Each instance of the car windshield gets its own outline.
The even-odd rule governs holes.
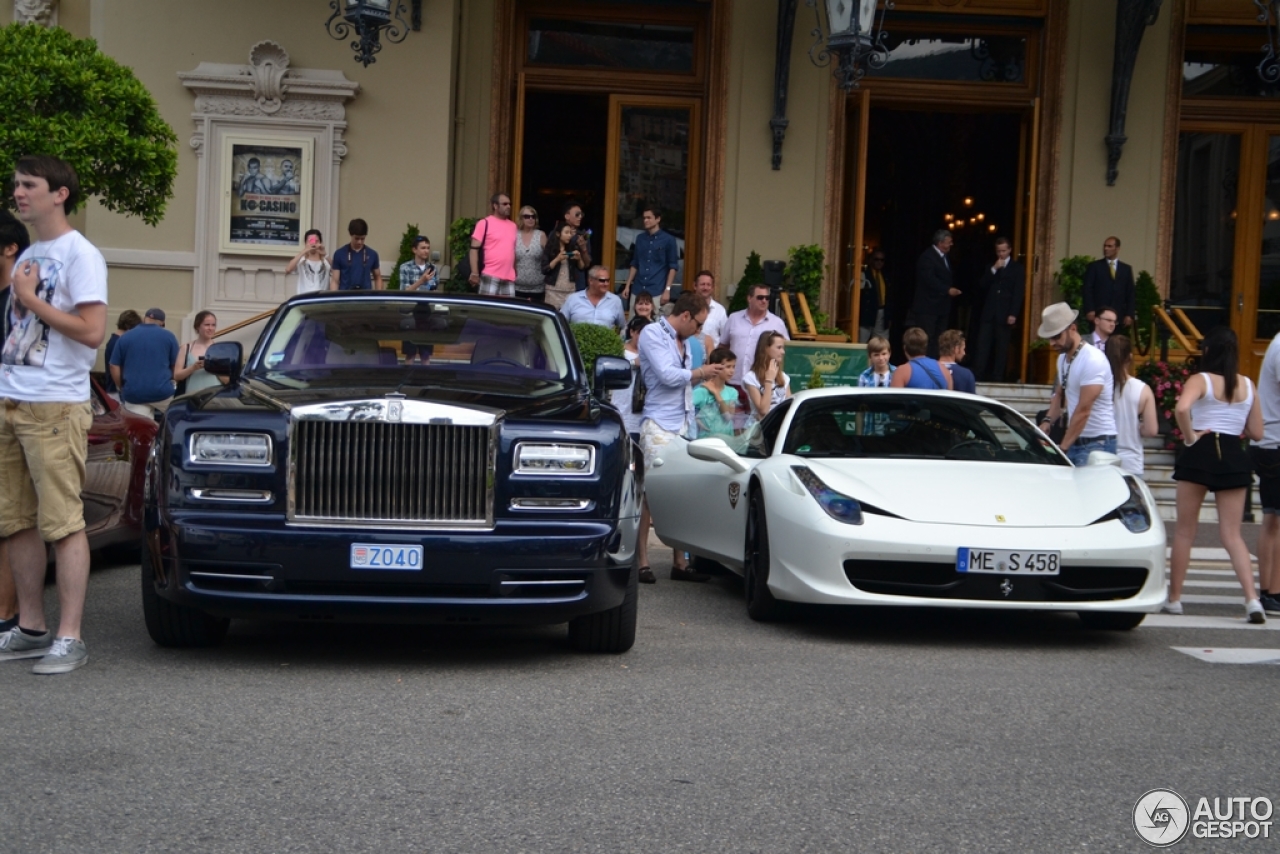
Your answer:
[[[554,318],[540,312],[520,310],[499,305],[387,298],[301,302],[291,305],[274,330],[249,374],[281,386],[297,388],[389,383],[406,386],[483,388],[496,393],[539,396],[557,391],[574,381],[571,361]]]
[[[844,397],[820,397],[803,402],[790,423],[782,452],[804,457],[965,460],[1050,465],[1070,465],[1065,458],[1021,416],[1000,405],[976,399],[951,398],[928,392],[918,395],[892,394],[863,394]]]

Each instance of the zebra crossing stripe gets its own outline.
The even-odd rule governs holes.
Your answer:
[[[1280,649],[1235,648],[1171,647],[1175,650],[1205,662],[1224,664],[1280,664]]]

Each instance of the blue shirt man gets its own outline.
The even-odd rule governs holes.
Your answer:
[[[679,251],[676,239],[660,228],[661,212],[653,207],[643,210],[644,231],[636,236],[628,277],[621,296],[625,299],[631,298],[633,282],[637,290],[649,293],[660,306],[670,301],[670,291],[679,266]]]
[[[366,246],[368,227],[363,219],[358,218],[352,220],[349,225],[350,244],[337,249],[332,258],[331,289],[344,290],[360,290],[373,289],[382,290],[384,286],[380,270],[380,260],[376,251]]]
[[[619,297],[609,291],[610,277],[607,269],[601,266],[592,266],[588,272],[588,286],[586,290],[575,292],[568,297],[560,310],[570,323],[591,323],[619,330],[626,325],[623,303]]]
[[[141,324],[120,337],[111,355],[110,364],[111,375],[121,390],[121,398],[125,404],[144,405],[162,403],[174,395],[173,369],[178,358],[179,346],[176,337],[164,327],[165,314],[161,309],[152,308],[147,311]]]

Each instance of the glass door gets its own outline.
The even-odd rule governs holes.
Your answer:
[[[699,152],[700,98],[612,95],[609,100],[609,121],[601,262],[612,271],[619,288],[626,279],[635,239],[642,229],[643,210],[654,205],[661,211],[661,228],[676,237],[681,262],[674,283],[684,283],[686,260],[696,263],[697,199]]]
[[[1255,377],[1269,341],[1280,331],[1280,127],[1217,124],[1185,127],[1180,135],[1172,269],[1170,280],[1170,302],[1185,313],[1202,336],[1218,326],[1230,326],[1240,341],[1240,372]]]

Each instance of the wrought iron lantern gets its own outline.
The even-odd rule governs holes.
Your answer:
[[[404,40],[411,26],[403,17],[407,9],[403,0],[330,0],[330,7],[333,11],[326,24],[329,35],[338,41],[354,36],[350,44],[355,54],[355,60],[367,66],[376,61],[375,55],[382,50],[383,42],[398,43]]]
[[[888,61],[889,50],[885,42],[884,17],[887,11],[893,8],[893,0],[884,0],[880,13],[878,27],[875,20],[877,0],[824,0],[827,23],[827,33],[824,44],[821,15],[817,9],[817,0],[805,0],[808,6],[815,9],[819,25],[812,31],[815,41],[809,52],[811,60],[819,67],[827,67],[835,59],[834,75],[841,89],[848,91],[856,87],[868,68],[882,68]]]
[[[1280,81],[1280,0],[1252,0],[1259,10],[1258,21],[1266,27],[1267,41],[1262,47],[1263,57],[1257,67],[1258,76],[1264,83],[1275,84]]]

